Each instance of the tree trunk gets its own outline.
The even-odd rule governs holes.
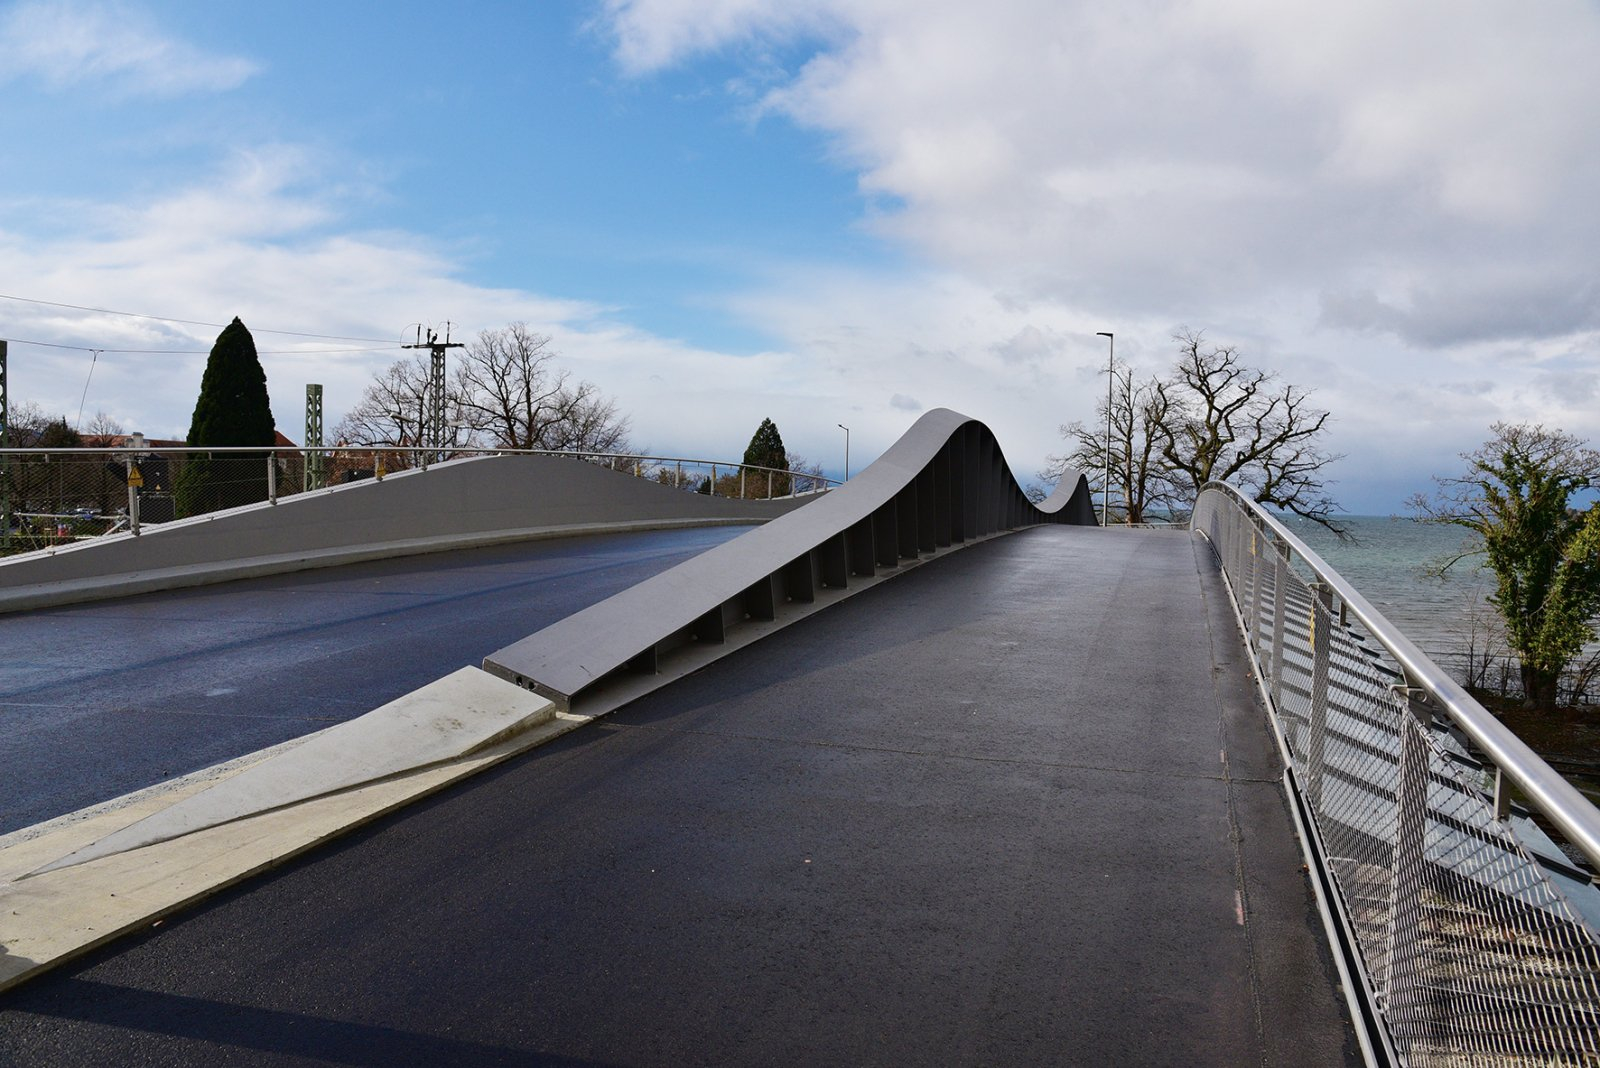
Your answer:
[[[1541,711],[1556,711],[1560,678],[1560,671],[1552,672],[1524,663],[1519,666],[1524,695],[1523,708]]]

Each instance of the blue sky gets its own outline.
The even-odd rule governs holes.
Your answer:
[[[1541,421],[1600,438],[1600,278],[1596,278],[1600,9],[1578,0],[1513,11],[1489,0],[1354,1],[1341,5],[1149,0],[1111,7],[1055,1],[619,0],[474,5],[24,0],[0,4],[0,135],[0,293],[216,323],[238,314],[257,331],[280,427],[297,437],[304,382],[323,381],[334,420],[396,351],[332,352],[263,329],[400,340],[409,323],[454,321],[458,336],[524,319],[633,415],[637,444],[664,452],[736,456],[762,416],[776,418],[791,448],[836,470],[843,460],[839,421],[853,426],[853,467],[882,450],[927,407],[951,406],[990,422],[1021,475],[1040,467],[1061,422],[1092,418],[1105,329],[1117,331],[1119,355],[1152,372],[1171,362],[1173,330],[1193,326],[1304,387],[1333,413],[1334,492],[1350,511],[1390,511],[1485,438],[1494,420]],[[108,352],[97,362],[86,405],[152,435],[182,432],[199,380],[202,357]],[[215,331],[0,300],[0,337],[104,348],[205,348]],[[12,344],[13,395],[73,415],[84,387],[89,353]]]

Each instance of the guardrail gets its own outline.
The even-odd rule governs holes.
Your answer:
[[[1222,563],[1286,765],[1286,781],[1316,873],[1338,958],[1369,1062],[1413,1065],[1600,1064],[1600,898],[1592,879],[1600,864],[1600,812],[1382,616],[1365,598],[1272,515],[1228,485],[1210,484],[1197,500],[1191,527],[1209,538]]]
[[[685,489],[695,488],[713,496],[764,499],[817,493],[840,482],[822,475],[719,460],[629,453],[515,449],[450,449],[385,446],[275,447],[145,447],[0,449],[0,553],[30,551],[126,530],[138,535],[143,524],[208,513],[247,504],[270,502],[363,479],[383,479],[386,475],[451,460],[485,456],[526,455],[570,457]],[[193,464],[203,465],[187,489],[183,484],[183,468]]]

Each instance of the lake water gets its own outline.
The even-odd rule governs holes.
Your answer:
[[[1385,617],[1439,664],[1459,678],[1467,648],[1475,642],[1482,649],[1486,625],[1495,618],[1485,599],[1494,589],[1493,575],[1479,564],[1481,557],[1467,557],[1452,565],[1441,578],[1431,574],[1429,570],[1462,553],[1469,546],[1468,533],[1459,528],[1388,516],[1339,516],[1356,540],[1343,543],[1319,524],[1297,519],[1286,520],[1286,525],[1376,607]]]

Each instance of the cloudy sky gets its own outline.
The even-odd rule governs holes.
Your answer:
[[[1173,331],[1192,327],[1305,387],[1333,414],[1334,494],[1350,512],[1390,512],[1483,439],[1494,420],[1540,421],[1600,440],[1600,8],[1590,1],[1352,0],[1342,3],[1132,0],[1114,5],[1044,0],[620,0],[483,5],[26,0],[0,4],[0,336],[10,339],[11,396],[72,417],[101,410],[152,436],[182,435],[216,325],[240,315],[257,335],[280,428],[299,439],[305,382],[325,384],[330,426],[419,321],[466,335],[519,319],[552,336],[567,365],[618,398],[641,446],[662,452],[735,457],[763,415],[776,419],[790,448],[838,472],[847,423],[857,469],[932,406],[952,407],[989,422],[1024,478],[1058,447],[1057,424],[1092,417],[1106,355],[1100,329],[1116,332],[1118,355],[1151,372],[1171,362]],[[71,305],[189,321],[87,313]]]

